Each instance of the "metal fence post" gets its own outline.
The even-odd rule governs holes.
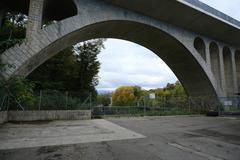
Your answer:
[[[146,116],[146,96],[144,96],[144,116]]]
[[[42,97],[42,90],[40,90],[39,95],[39,104],[38,109],[41,110]]]
[[[89,100],[90,109],[92,112],[92,93],[90,91]]]
[[[188,97],[188,109],[189,115],[191,112],[191,106],[190,97]]]
[[[66,98],[65,108],[67,111],[68,107],[68,92],[67,90],[65,94]]]

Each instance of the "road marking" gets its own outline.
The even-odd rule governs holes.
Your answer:
[[[196,154],[209,160],[223,160],[223,159],[210,155],[199,151],[193,150],[195,149],[188,148],[184,146],[180,145],[176,143],[167,143],[170,145],[177,148],[182,150],[185,151],[186,151]]]

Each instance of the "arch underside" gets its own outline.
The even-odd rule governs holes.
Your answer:
[[[38,53],[30,59],[16,71],[17,74],[26,76],[27,75],[40,65],[60,51],[71,45],[75,44],[79,42],[96,38],[114,38],[126,40],[139,44],[149,49],[159,56],[171,69],[182,83],[187,93],[191,96],[196,97],[200,96],[207,97],[213,99],[217,98],[216,92],[211,82],[201,66],[188,49],[186,49],[184,45],[176,39],[164,32],[159,29],[146,24],[128,21],[115,21],[106,21],[99,23],[92,24],[74,31],[66,35],[52,43]]]

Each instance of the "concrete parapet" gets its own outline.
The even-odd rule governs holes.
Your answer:
[[[8,115],[6,111],[1,111],[0,114],[0,124],[2,124],[8,121]]]
[[[84,120],[91,119],[91,111],[89,110],[47,110],[45,111],[16,111],[0,112],[0,123],[3,123],[9,121],[36,121],[55,120]]]

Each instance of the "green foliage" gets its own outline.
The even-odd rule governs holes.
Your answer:
[[[12,13],[8,12],[5,17],[4,23],[0,29],[0,53],[2,53],[7,49],[15,45],[15,44],[19,44],[22,43],[25,37],[26,33],[26,26],[25,28],[26,20],[26,16],[20,13]]]
[[[10,98],[13,99],[10,104],[13,108],[19,105],[25,105],[30,106],[34,104],[35,98],[34,100],[33,90],[34,84],[21,77],[16,77],[6,81],[0,81],[0,91],[2,95],[6,95]]]
[[[113,105],[120,106],[145,106],[143,105],[152,106],[161,106],[166,105],[174,107],[174,106],[179,105],[177,106],[182,106],[186,105],[187,101],[187,96],[184,90],[184,89],[179,81],[178,81],[174,84],[167,84],[167,86],[163,88],[153,89],[148,91],[144,90],[141,89],[141,87],[135,86],[126,86],[120,87],[114,92],[113,97]],[[156,97],[156,99],[152,100],[148,98],[150,93],[155,93]]]
[[[111,95],[109,94],[101,94],[103,95],[98,95],[97,98],[97,104],[105,106],[109,106],[111,103]]]
[[[97,59],[97,56],[100,52],[103,47],[103,39],[96,39],[98,40],[93,40],[81,43],[73,47],[70,47],[62,51],[52,58],[50,59],[39,67],[28,76],[28,79],[35,82],[36,84],[35,90],[51,90],[68,91],[81,92],[80,98],[83,100],[87,98],[91,92],[94,100],[96,100],[97,94],[95,87],[98,83],[98,74],[100,67],[100,63]]]

